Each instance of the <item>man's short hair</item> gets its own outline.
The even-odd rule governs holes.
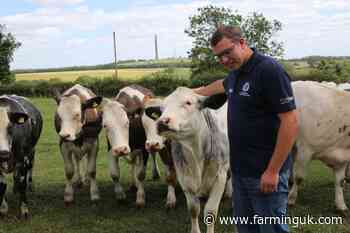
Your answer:
[[[211,46],[213,47],[215,46],[225,37],[237,42],[242,38],[242,33],[240,27],[236,26],[228,26],[222,25],[218,27],[214,33],[211,38]]]

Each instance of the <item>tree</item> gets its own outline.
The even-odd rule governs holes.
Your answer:
[[[193,47],[189,53],[189,56],[192,61],[192,73],[195,75],[203,71],[209,71],[222,70],[223,68],[215,58],[211,51],[210,42],[211,36],[219,25],[225,25],[240,26],[249,46],[257,48],[261,52],[277,58],[281,58],[284,51],[282,43],[272,39],[273,36],[282,29],[282,23],[276,20],[270,21],[263,16],[262,14],[254,13],[246,17],[242,16],[228,8],[220,7],[210,5],[197,9],[197,14],[189,18],[190,22],[189,28],[185,30],[186,34],[194,39],[193,43]]]
[[[10,33],[6,33],[5,30],[5,26],[0,24],[0,84],[8,84],[14,81],[15,80],[15,76],[10,70],[10,63],[13,59],[13,54],[15,49],[19,47],[20,47],[21,44],[15,40],[14,36]]]

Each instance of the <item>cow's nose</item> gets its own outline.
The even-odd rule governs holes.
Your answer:
[[[162,118],[160,121],[167,125],[170,123],[170,118],[168,117],[164,117],[166,118]]]
[[[153,143],[146,142],[146,150],[149,152],[158,152],[160,149],[160,144],[159,142]]]
[[[169,125],[170,122],[170,118],[165,118],[161,119],[157,124],[157,127],[158,133],[162,133],[163,132],[168,131],[170,130]]]
[[[113,155],[118,156],[124,156],[129,154],[130,153],[130,149],[126,146],[121,146],[119,147],[118,147],[114,149],[113,150]]]
[[[62,139],[66,139],[70,137],[70,134],[65,133],[61,133],[59,134]]]
[[[10,156],[10,151],[5,150],[1,150],[0,153],[0,158],[4,159],[8,159]]]

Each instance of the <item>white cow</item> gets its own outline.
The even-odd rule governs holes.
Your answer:
[[[343,186],[347,164],[350,162],[350,93],[342,91],[330,86],[315,82],[307,81],[297,81],[292,84],[300,119],[300,128],[298,137],[296,142],[297,148],[297,154],[295,158],[293,170],[293,185],[289,194],[289,204],[294,205],[296,201],[298,188],[305,176],[305,169],[308,162],[312,160],[320,160],[333,169],[335,176],[335,204],[337,209],[343,211],[349,210],[344,201],[343,190]]]
[[[99,146],[98,137],[102,127],[101,122],[101,117],[99,113],[96,109],[103,99],[97,96],[90,90],[78,84],[67,90],[61,95],[57,92],[55,98],[58,105],[55,117],[55,128],[60,138],[59,141],[60,150],[64,161],[65,174],[67,180],[64,195],[64,201],[66,206],[73,202],[74,196],[74,183],[81,184],[80,169],[84,162],[88,164],[86,166],[87,178],[90,184],[90,196],[92,201],[96,201],[100,199],[99,193],[96,181],[96,164],[97,154]]]
[[[194,93],[191,89],[183,87],[178,87],[172,94],[165,98],[161,106],[157,108],[153,107],[145,109],[148,116],[156,115],[162,114],[157,121],[158,132],[163,136],[172,140],[172,155],[174,162],[178,181],[182,188],[186,197],[188,209],[190,213],[192,222],[191,233],[200,233],[198,219],[200,212],[200,203],[199,198],[205,196],[209,197],[204,209],[204,215],[211,220],[216,218],[220,201],[224,192],[229,168],[229,149],[227,133],[227,104],[217,111],[205,109],[205,101],[207,97],[200,96]],[[214,233],[214,224],[207,224],[207,233]]]

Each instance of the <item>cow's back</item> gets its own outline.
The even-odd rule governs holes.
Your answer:
[[[300,126],[299,135],[298,139],[320,150],[335,145],[344,138],[349,136],[345,133],[349,131],[350,127],[350,106],[348,103],[350,102],[350,93],[338,90],[334,88],[325,86],[315,82],[306,81],[306,82],[299,81],[297,82],[293,82],[292,86],[296,100],[296,105],[299,112]]]

